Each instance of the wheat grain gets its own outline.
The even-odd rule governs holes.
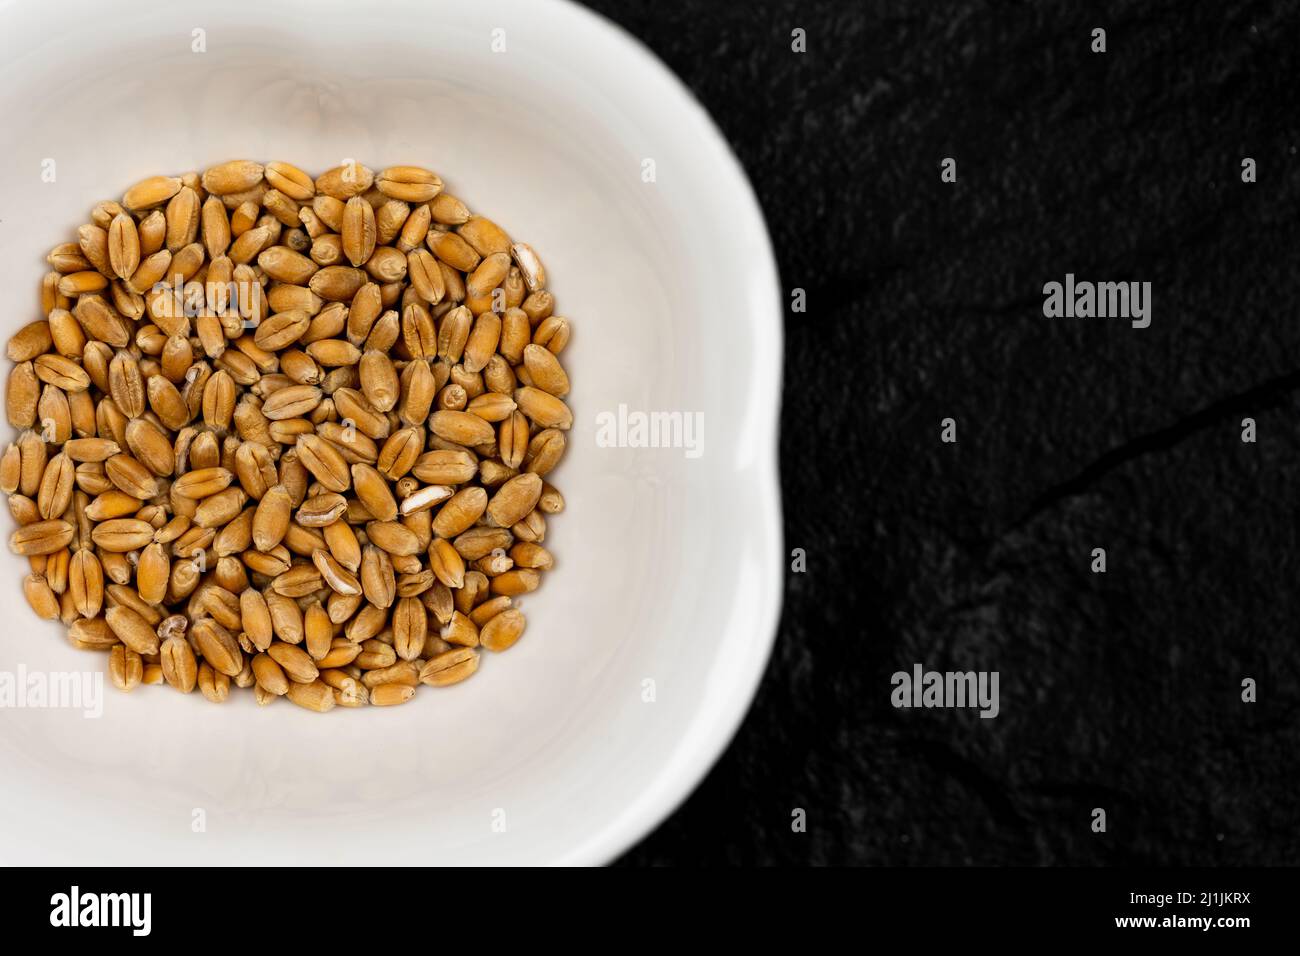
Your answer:
[[[564,496],[545,479],[565,452],[570,381],[558,358],[571,336],[568,320],[558,316],[538,253],[443,190],[442,178],[424,167],[394,164],[376,173],[351,160],[315,178],[286,162],[232,161],[180,177],[152,176],[96,207],[75,238],[50,250],[41,287],[42,314],[10,337],[6,416],[20,433],[0,455],[0,483],[17,523],[10,547],[33,563],[22,590],[38,617],[63,620],[74,646],[110,650],[109,677],[121,690],[162,682],[220,703],[236,688],[252,688],[259,704],[282,696],[313,710],[404,703],[421,683],[443,687],[475,673],[479,646],[498,652],[517,642],[525,623],[511,598],[535,589],[555,560],[545,547],[546,517],[564,509]]]

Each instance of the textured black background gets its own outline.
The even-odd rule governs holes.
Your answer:
[[[808,313],[787,315],[781,458],[787,546],[807,548],[808,572],[788,575],[777,647],[753,708],[727,753],[682,809],[620,861],[629,864],[1279,864],[1300,862],[1296,792],[1300,707],[1296,581],[1300,569],[1294,488],[1300,469],[1299,85],[1300,13],[1294,3],[662,2],[590,3],[651,46],[708,107],[748,171],[772,231],[784,287],[807,289]],[[916,660],[932,668],[1000,671],[1002,715],[981,721],[971,712],[893,710],[888,677]],[[1044,319],[1041,286],[1069,272],[1083,279],[1153,282],[1153,323],[1143,331],[1116,320]],[[1109,573],[1089,573],[1091,548],[1107,548]],[[939,443],[941,418],[958,420],[958,444]],[[1241,418],[1258,419],[1258,444],[1241,443]],[[1091,808],[1107,808],[1109,832],[1090,832]],[[1092,27],[1107,29],[1107,53],[1090,53]],[[939,162],[957,159],[958,183],[940,182]],[[1259,702],[1241,703],[1240,681],[1258,680]],[[1241,159],[1257,160],[1258,183],[1241,182]],[[790,52],[794,27],[807,30],[807,54]],[[807,833],[791,832],[793,809],[807,811]]]

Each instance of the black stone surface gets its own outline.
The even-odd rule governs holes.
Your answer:
[[[784,287],[807,290],[808,312],[787,315],[782,454],[786,546],[806,548],[808,572],[788,575],[778,645],[754,706],[728,752],[682,809],[619,862],[626,864],[1294,864],[1300,861],[1300,815],[1295,794],[1300,733],[1300,675],[1296,480],[1300,473],[1300,156],[1300,11],[1295,3],[672,2],[623,0],[590,4],[639,37],[675,70],[709,109],[748,171],[772,231]],[[931,668],[999,670],[1002,713],[990,721],[959,710],[894,710],[889,675],[916,662]],[[1044,319],[1042,286],[1070,272],[1082,279],[1153,283],[1152,326],[1143,330],[1113,319]],[[1089,572],[1094,547],[1108,551],[1108,573]],[[940,421],[956,419],[958,443],[940,443]],[[958,182],[940,182],[942,158],[957,159]],[[1091,832],[1092,808],[1107,809],[1107,833]],[[1092,28],[1107,30],[1107,52],[1090,52]],[[1258,442],[1241,442],[1242,418],[1257,420]],[[1244,677],[1258,681],[1258,703],[1241,702]],[[792,29],[807,30],[807,54],[791,52]],[[1257,161],[1258,183],[1242,183],[1242,158]],[[794,809],[807,811],[807,832],[791,832]]]

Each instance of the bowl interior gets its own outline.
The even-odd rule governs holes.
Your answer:
[[[3,818],[26,825],[6,828],[5,862],[601,862],[641,835],[686,795],[735,730],[768,654],[778,598],[780,551],[773,440],[780,353],[777,287],[765,230],[743,176],[705,115],[658,63],[621,33],[587,13],[559,3],[415,3],[238,5],[2,4],[0,114],[18,135],[0,157],[4,202],[0,225],[0,298],[9,331],[36,317],[44,252],[73,236],[94,203],[153,173],[177,174],[229,158],[285,159],[316,173],[353,157],[375,168],[406,161],[437,169],[450,191],[538,251],[574,336],[562,358],[572,378],[575,419],[565,463],[550,477],[569,501],[545,538],[558,563],[538,592],[519,600],[530,622],[524,639],[461,686],[423,692],[405,707],[312,715],[283,702],[259,709],[243,691],[222,707],[156,687],[123,696],[104,683],[101,717],[89,719],[78,709],[0,708]],[[0,673],[103,672],[105,657],[72,650],[59,626],[37,621],[18,590],[27,562],[4,553],[0,609],[11,624],[0,637]],[[697,449],[618,447],[619,406],[702,419]]]

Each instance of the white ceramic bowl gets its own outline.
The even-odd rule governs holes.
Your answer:
[[[707,772],[742,720],[770,652],[783,569],[775,444],[781,356],[780,294],[765,225],[745,177],[716,128],[680,83],[636,41],[590,12],[561,2],[403,2],[149,3],[78,0],[41,4],[0,2],[0,116],[10,134],[0,157],[0,302],[7,333],[38,316],[37,289],[47,248],[70,239],[93,205],[148,174],[190,171],[229,158],[284,159],[318,172],[353,156],[374,167],[409,161],[438,169],[453,192],[539,251],[574,337],[565,355],[576,419],[566,460],[553,478],[569,502],[546,538],[558,561],[540,591],[521,600],[530,628],[515,649],[486,660],[474,679],[397,708],[310,714],[281,701],[262,710],[243,691],[222,707],[151,686],[123,696],[106,684],[98,720],[71,709],[0,708],[0,856],[4,863],[322,864],[595,863],[611,860],[669,814]],[[0,674],[102,671],[106,657],[72,650],[58,626],[37,621],[18,590],[26,562],[4,554]],[[703,454],[689,459],[682,448],[601,447],[596,438],[599,414],[628,410],[703,413]],[[655,182],[644,182],[645,159],[654,160]]]

